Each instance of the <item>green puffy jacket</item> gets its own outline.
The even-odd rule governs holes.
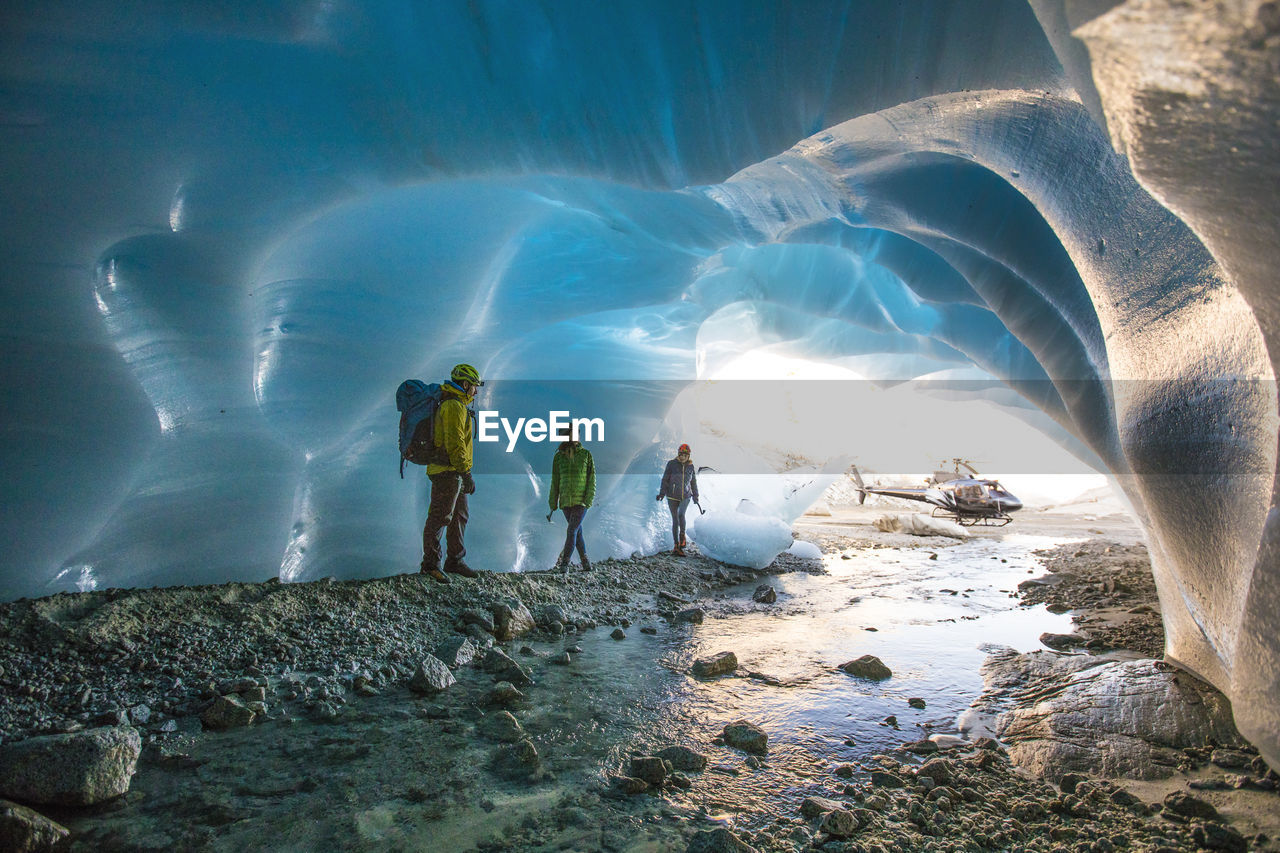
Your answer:
[[[561,508],[581,505],[590,507],[594,499],[596,484],[594,463],[590,452],[580,446],[575,449],[571,458],[565,450],[558,450],[553,459],[551,484],[549,492],[549,506],[552,511]]]
[[[434,433],[435,447],[443,449],[447,462],[431,462],[425,467],[428,476],[450,471],[461,474],[471,472],[473,461],[473,426],[470,413],[467,407],[472,398],[445,383],[442,393],[442,400],[436,414]]]

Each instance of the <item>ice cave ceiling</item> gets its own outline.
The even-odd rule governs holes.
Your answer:
[[[0,591],[5,599],[75,588],[392,574],[417,564],[422,487],[396,477],[392,392],[405,376],[439,377],[460,358],[507,385],[503,408],[593,407],[617,426],[606,445],[596,550],[624,552],[654,544],[649,483],[666,412],[682,384],[755,347],[857,366],[870,378],[898,382],[950,370],[995,381],[986,396],[1022,414],[1121,486],[1147,528],[1172,657],[1230,695],[1240,727],[1275,764],[1280,756],[1280,577],[1271,509],[1276,485],[1275,270],[1279,215],[1280,14],[1274,1],[1226,0],[1190,12],[1172,0],[938,0],[934,2],[456,2],[110,3],[8,3],[0,14],[0,168],[5,176],[3,296],[4,502]],[[519,568],[540,540],[539,456],[492,450],[478,468],[493,478],[473,513],[473,553],[498,567]]]

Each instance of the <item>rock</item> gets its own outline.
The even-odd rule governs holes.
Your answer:
[[[844,763],[836,766],[833,770],[834,775],[841,778],[851,778],[857,771],[858,767],[853,764]]]
[[[525,698],[523,693],[511,683],[506,681],[499,681],[486,695],[486,704],[508,706],[518,703]]]
[[[1216,808],[1206,801],[1192,796],[1181,791],[1176,791],[1167,795],[1164,799],[1163,804],[1166,809],[1184,817],[1212,820],[1220,820],[1221,818]]]
[[[689,600],[678,595],[664,591],[660,591],[656,594],[659,599],[678,604],[690,604]]]
[[[700,832],[693,836],[687,848],[687,853],[756,853],[756,849],[741,840],[730,830],[722,826],[709,831]]]
[[[917,777],[923,777],[932,778],[937,785],[947,785],[955,781],[955,766],[950,760],[943,758],[934,758],[924,763],[917,771]]]
[[[905,783],[901,777],[883,770],[871,770],[869,775],[872,785],[885,788],[900,788],[904,787]]]
[[[696,607],[692,607],[678,611],[675,615],[675,623],[703,624],[705,613],[701,608]]]
[[[762,584],[757,587],[752,596],[753,601],[758,603],[771,604],[776,602],[777,598],[777,594],[773,587],[766,584]]]
[[[1226,746],[1242,744],[1233,724],[1229,703],[1221,693],[1191,676],[1154,660],[1110,661],[1083,655],[1061,656],[1044,651],[1009,657],[989,656],[982,670],[987,683],[1026,683],[1025,691],[1052,686],[1053,694],[1035,703],[999,715],[996,730],[1009,746],[1009,758],[1025,769],[1052,782],[1071,772],[1114,778],[1156,779],[1172,775],[1183,758],[1179,750],[1213,741]]]
[[[520,637],[532,630],[536,627],[535,619],[528,609],[516,598],[505,600],[493,606],[492,610],[494,618],[494,634],[497,639],[504,642]]]
[[[693,782],[683,773],[678,771],[670,775],[669,783],[673,786],[685,790],[692,788]]]
[[[1211,823],[1202,825],[1196,825],[1192,831],[1192,839],[1199,848],[1214,851],[1227,851],[1227,853],[1247,853],[1248,843],[1240,832],[1231,827],[1219,824]]]
[[[660,787],[665,781],[668,774],[667,768],[662,759],[656,756],[641,756],[630,759],[630,776],[641,779],[653,787]]]
[[[610,635],[612,639],[617,640],[621,640],[625,639],[627,635],[622,628],[615,628]]]
[[[552,621],[546,624],[546,630],[551,634],[557,636],[564,634],[566,629],[565,624],[559,621]]]
[[[860,827],[856,816],[850,812],[842,809],[826,812],[818,829],[834,837],[843,838],[856,834]]]
[[[3,745],[0,749],[0,794],[26,803],[78,806],[89,805],[111,799],[127,792],[141,751],[141,737],[136,729],[129,727],[106,727],[59,735],[42,736]]]
[[[1077,773],[1069,773],[1062,776],[1059,782],[1059,786],[1062,791],[1069,794],[1075,793],[1077,787],[1080,783],[1088,781],[1088,777]]]
[[[500,649],[492,649],[486,654],[483,664],[484,670],[500,680],[504,680],[518,686],[526,686],[534,683],[531,673],[528,669],[511,658]]]
[[[247,726],[252,724],[257,716],[237,695],[224,695],[216,698],[207,710],[201,715],[201,721],[206,729],[222,730]]]
[[[882,680],[892,677],[892,672],[880,659],[872,655],[865,655],[857,659],[842,664],[838,668],[850,675],[875,680]]]
[[[656,627],[650,626],[645,626],[640,629],[641,633],[648,635],[656,635],[658,632]]]
[[[916,697],[908,698],[908,705],[913,708],[918,709],[926,709],[926,703],[923,698]]]
[[[801,802],[800,811],[803,817],[812,819],[834,810],[843,810],[845,806],[841,802],[821,797],[808,797]]]
[[[51,850],[71,834],[68,829],[27,807],[0,799],[0,849],[12,853],[33,853]]]
[[[1042,644],[1056,650],[1063,651],[1074,648],[1083,646],[1087,639],[1077,634],[1060,634],[1047,632],[1040,635],[1039,640]]]
[[[560,623],[562,627],[571,621],[562,607],[555,604],[544,605],[541,611],[541,623],[550,627],[552,623]]]
[[[152,714],[152,710],[148,705],[140,703],[128,709],[129,717],[133,725],[144,725],[149,722]]]
[[[434,656],[452,669],[468,665],[474,660],[477,654],[477,650],[467,637],[455,636],[443,641],[436,649]]]
[[[677,771],[701,771],[707,766],[708,760],[707,756],[685,746],[676,745],[665,748],[657,753],[658,757],[667,762]]]
[[[430,696],[440,692],[455,684],[456,680],[445,663],[432,655],[428,654],[419,664],[417,669],[409,682],[409,688],[419,694]]]
[[[745,720],[740,720],[725,726],[722,735],[727,745],[740,749],[746,752],[759,755],[767,752],[768,734],[761,728]]]
[[[473,609],[469,609],[464,611],[460,614],[460,618],[465,625],[474,625],[489,634],[494,634],[496,630],[495,621],[491,614],[481,611]]]
[[[549,658],[549,662],[556,665],[568,666],[571,662],[571,656],[567,651],[563,651],[553,655]]]
[[[488,716],[481,725],[485,735],[501,742],[514,743],[524,738],[524,730],[515,717],[509,712],[504,710]]]
[[[1240,769],[1249,767],[1253,760],[1253,756],[1239,750],[1223,749],[1213,749],[1210,756],[1210,762],[1219,767],[1229,769]]]
[[[939,749],[938,745],[933,741],[928,739],[905,743],[902,748],[917,755],[923,755],[937,753]]]
[[[502,748],[497,754],[495,762],[498,770],[510,778],[527,778],[531,780],[537,780],[544,776],[541,760],[534,744],[526,737],[514,743]]]
[[[722,652],[707,658],[697,659],[692,666],[691,671],[695,677],[704,678],[709,678],[736,671],[739,663],[734,652]]]
[[[611,792],[618,795],[631,796],[643,793],[649,790],[649,784],[642,779],[616,774],[609,774],[608,779],[610,783]]]

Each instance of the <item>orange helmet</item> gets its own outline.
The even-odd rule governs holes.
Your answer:
[[[690,446],[686,443],[680,445],[678,449],[678,455],[681,453],[691,453]]]

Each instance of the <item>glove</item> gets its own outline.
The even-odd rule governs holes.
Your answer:
[[[462,493],[466,495],[474,494],[476,490],[476,486],[473,478],[470,472],[461,474],[461,483]]]
[[[661,501],[663,497],[661,493],[659,493],[656,497],[656,501],[661,502]]]

